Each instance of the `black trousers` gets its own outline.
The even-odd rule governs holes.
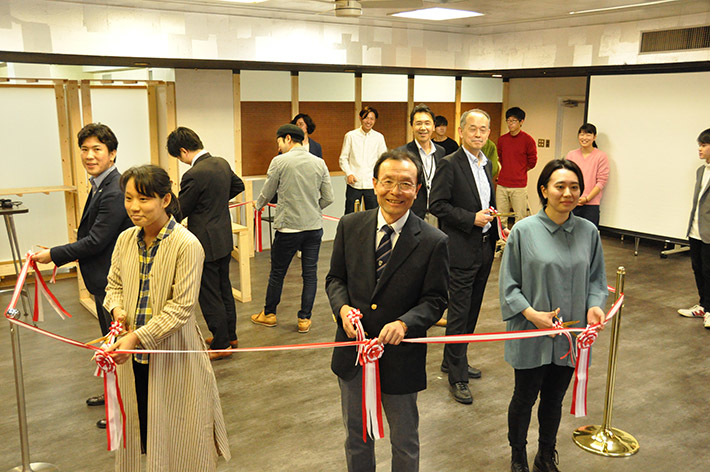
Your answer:
[[[446,331],[446,335],[465,334],[472,334],[476,326],[484,293],[494,256],[494,244],[492,238],[485,238],[482,249],[482,257],[480,263],[469,269],[451,268],[450,273],[449,298]],[[444,364],[448,366],[449,372],[448,378],[450,384],[461,382],[468,383],[468,365],[467,352],[468,344],[446,344],[444,350]]]
[[[581,205],[583,206],[578,206],[572,211],[575,215],[591,221],[598,229],[599,225],[600,213],[600,205]]]
[[[512,448],[524,448],[527,443],[526,439],[531,417],[532,408],[536,401],[539,393],[540,403],[538,408],[539,438],[539,444],[554,448],[561,417],[562,403],[574,371],[571,367],[549,364],[540,367],[529,369],[515,369],[515,384],[513,396],[510,403],[508,413],[508,439]]]
[[[710,311],[710,244],[706,244],[699,240],[693,238],[689,238],[691,263],[699,295],[699,304],[704,307],[706,311]]]
[[[109,328],[112,321],[112,316],[104,309],[103,305],[105,297],[105,291],[99,292],[101,293],[93,294],[97,313],[98,320],[100,324],[101,331],[104,336],[109,332]]]
[[[365,209],[372,209],[378,207],[377,199],[373,189],[358,189],[354,188],[349,185],[346,185],[346,192],[345,215],[354,212],[354,202],[364,196]]]
[[[236,327],[236,309],[229,277],[229,266],[231,258],[231,253],[224,257],[213,261],[204,261],[199,297],[200,306],[207,325],[213,336],[211,349],[225,349],[229,347],[229,341],[237,340]]]
[[[141,364],[132,359],[135,382],[137,402],[137,406],[139,419],[141,446],[141,451],[145,454],[147,450],[147,427],[148,415],[147,411],[148,407],[148,390],[149,364]]]

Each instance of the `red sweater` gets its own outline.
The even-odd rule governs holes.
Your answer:
[[[522,188],[527,186],[527,173],[530,169],[534,168],[537,162],[537,150],[535,141],[531,136],[523,131],[520,131],[516,136],[512,136],[509,132],[500,137],[497,144],[499,157],[499,161],[502,167],[498,177],[498,185],[511,188]]]

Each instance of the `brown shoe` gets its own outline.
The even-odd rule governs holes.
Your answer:
[[[266,315],[263,310],[262,312],[250,316],[253,323],[268,327],[275,327],[277,324],[276,315],[272,313]]]
[[[298,321],[298,332],[301,333],[305,333],[309,332],[311,325],[311,319],[299,318]]]
[[[435,324],[436,326],[445,327],[447,326],[447,320],[446,318],[442,316],[442,318],[438,320]]]
[[[230,348],[234,349],[238,348],[238,340],[233,340],[235,341],[229,341],[230,347]],[[213,337],[209,337],[204,340],[209,349],[212,343],[214,338]]]
[[[231,357],[233,353],[227,352],[209,352],[209,357],[210,361],[214,361],[222,359]]]

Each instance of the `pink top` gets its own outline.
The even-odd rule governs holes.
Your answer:
[[[581,148],[569,152],[566,156],[566,159],[575,162],[580,168],[583,174],[585,190],[582,196],[587,196],[596,185],[601,191],[592,199],[586,204],[591,205],[599,205],[602,198],[603,190],[608,181],[609,173],[609,167],[607,155],[602,151],[595,147],[591,154],[585,158],[582,153]]]

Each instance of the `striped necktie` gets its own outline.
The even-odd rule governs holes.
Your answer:
[[[377,262],[376,265],[376,276],[378,281],[382,274],[392,252],[392,243],[391,236],[394,231],[394,229],[388,225],[383,225],[381,229],[385,233],[380,241],[375,253]]]

